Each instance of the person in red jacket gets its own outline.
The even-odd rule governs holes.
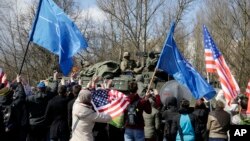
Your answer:
[[[144,141],[145,136],[144,135],[144,125],[143,112],[144,110],[147,114],[151,114],[151,106],[149,100],[150,95],[145,94],[147,95],[141,99],[137,93],[136,93],[138,88],[136,82],[131,82],[129,85],[130,90],[130,94],[128,96],[130,103],[128,107],[125,111],[125,127],[124,140],[127,141],[132,141],[130,140],[139,141]]]

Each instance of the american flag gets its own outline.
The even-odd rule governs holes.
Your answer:
[[[250,114],[250,80],[249,80],[246,90],[246,95],[248,98],[248,102],[247,113]]]
[[[235,79],[231,73],[230,70],[225,61],[224,58],[219,50],[216,46],[213,40],[205,26],[203,26],[204,42],[204,46],[212,51],[214,62],[215,60],[215,66],[217,73],[218,74],[221,86],[228,104],[230,104],[233,98],[234,99],[240,92],[240,90],[238,85]]]
[[[97,111],[98,111],[101,113],[108,113],[112,118],[113,119],[123,114],[125,109],[126,109],[129,103],[129,101],[126,95],[116,90],[98,89],[100,90],[93,91],[92,96],[92,100]]]
[[[216,73],[216,67],[215,62],[213,56],[212,49],[211,51],[210,46],[214,45],[214,42],[212,41],[208,41],[210,40],[206,38],[211,36],[204,36],[204,43],[205,55],[205,59],[206,71],[210,73]],[[206,32],[207,30],[205,26],[203,26],[203,31]]]
[[[249,96],[250,96],[250,80],[249,80],[246,90],[246,95]]]

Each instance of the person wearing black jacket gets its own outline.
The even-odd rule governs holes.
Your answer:
[[[178,116],[177,100],[177,98],[173,96],[168,96],[170,97],[167,97],[164,104],[165,104],[163,108],[164,108],[164,110],[162,114],[162,118],[165,120],[164,131],[164,138],[168,141],[174,141],[174,140],[171,135],[171,130],[170,132],[172,125],[174,119],[173,119],[177,114]]]
[[[67,108],[68,98],[66,97],[67,89],[65,85],[61,85],[58,89],[58,95],[51,99],[48,104],[47,107],[45,114],[45,121],[49,126],[50,124],[50,140],[53,141],[68,141],[70,137],[70,133],[68,125],[67,114]]]
[[[195,105],[193,114],[197,116],[197,122],[199,129],[201,133],[201,140],[203,141],[207,141],[208,137],[206,127],[209,113],[209,109],[206,106],[204,102],[204,99],[202,98],[198,100],[197,100]]]
[[[23,86],[21,82],[21,78],[18,74],[15,83],[11,84],[10,88],[5,87],[0,90],[0,102],[1,114],[2,122],[1,120],[2,125],[1,130],[2,128],[1,135],[1,140],[18,141],[24,141],[26,140],[26,136],[28,123],[28,117],[25,102],[25,96],[26,98],[25,92]],[[7,78],[8,77],[4,78],[7,79]]]
[[[8,125],[13,125],[12,123],[14,122],[12,112],[11,113],[12,107],[13,95],[14,91],[11,89],[7,87],[4,87],[4,83],[3,83],[6,79],[6,75],[5,75],[2,80],[1,84],[0,85],[0,139],[3,140],[8,140],[8,135],[13,135],[11,130],[8,129],[10,129]],[[11,119],[10,117],[11,115]],[[10,116],[7,116],[8,115]]]
[[[46,87],[44,82],[42,80],[37,86],[37,90],[34,94],[27,97],[26,100],[27,105],[29,112],[29,120],[30,126],[27,138],[27,141],[46,141],[47,139],[48,128],[44,122],[44,117],[46,108],[50,97],[49,95],[55,95],[57,88],[58,85],[56,80],[53,82],[50,88],[50,91],[46,91],[47,88]],[[56,74],[54,74],[54,81],[56,78]]]

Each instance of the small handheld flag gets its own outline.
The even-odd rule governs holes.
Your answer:
[[[124,119],[124,112],[128,105],[129,105],[129,101],[126,95],[116,90],[115,90],[100,89],[93,92],[92,93],[92,99],[94,106],[97,111],[101,113],[105,113],[109,114],[112,118],[112,121],[109,123],[112,125],[118,128],[122,128]]]

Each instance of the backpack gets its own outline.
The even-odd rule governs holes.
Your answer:
[[[138,110],[137,112],[137,105],[139,101],[138,99],[137,101],[135,101],[131,104],[128,106],[128,116],[127,121],[128,125],[136,125],[137,122],[138,124],[138,119],[137,114]]]

